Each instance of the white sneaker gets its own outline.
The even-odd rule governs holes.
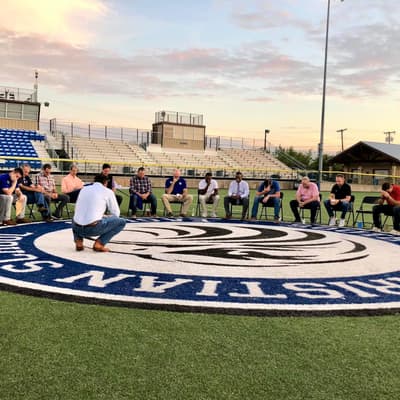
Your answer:
[[[345,225],[345,219],[340,219],[339,222],[338,227],[344,227]]]
[[[217,217],[216,213],[212,213],[211,216],[213,218],[217,218]]]
[[[336,219],[335,217],[331,217],[329,222],[329,226],[333,226],[336,225]]]
[[[207,218],[207,214],[202,214],[202,218]]]
[[[383,231],[379,228],[374,226],[371,230],[373,232],[381,232]]]
[[[389,233],[393,235],[400,235],[400,231],[393,229],[389,232]]]

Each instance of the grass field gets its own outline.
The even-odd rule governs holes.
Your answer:
[[[0,400],[33,399],[219,399],[319,399],[323,400],[356,399],[400,399],[400,358],[398,354],[400,343],[400,315],[369,317],[253,317],[165,312],[70,303],[4,292],[0,292]],[[285,216],[292,220],[288,203],[295,193],[285,191]],[[362,195],[356,194],[356,199],[361,199]]]

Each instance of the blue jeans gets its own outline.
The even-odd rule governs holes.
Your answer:
[[[323,202],[330,218],[334,216],[334,210],[337,211],[341,211],[341,219],[344,219],[349,207],[349,202],[343,200],[337,204],[335,205],[331,205],[330,200],[331,199],[328,199]]]
[[[137,195],[135,194],[131,194],[130,196],[130,200],[129,207],[132,211],[132,215],[136,215],[137,209],[140,205],[142,210],[143,204],[144,203],[150,203],[151,211],[151,215],[156,215],[157,203],[157,199],[156,197],[152,192],[147,198],[146,200],[139,199]]]
[[[95,237],[98,237],[98,240],[105,246],[111,239],[113,237],[123,230],[127,222],[123,219],[115,216],[107,216],[109,217],[104,217],[99,221],[97,225],[93,226],[77,226],[73,221],[72,228],[75,241],[79,239]]]
[[[267,202],[267,206],[275,207],[274,208],[274,217],[275,219],[279,218],[280,210],[280,199],[277,197],[270,197]],[[254,199],[251,215],[252,218],[257,218],[259,203],[261,203],[265,196],[261,195],[260,196],[256,196]]]

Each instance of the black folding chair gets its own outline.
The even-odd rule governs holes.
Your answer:
[[[196,213],[196,216],[201,216],[201,205],[199,197],[200,195],[200,190],[198,190],[197,195]],[[212,198],[214,197],[210,197],[206,200],[206,204],[213,204],[214,199]]]
[[[150,201],[146,199],[147,200],[142,200],[142,216],[145,216],[147,212],[148,215],[150,211],[148,211],[148,205],[152,204],[151,203]],[[132,215],[132,200],[131,196],[129,200],[128,211],[128,216]]]
[[[268,208],[274,208],[274,205],[272,199],[270,199],[266,202],[268,203],[261,203],[262,205],[260,216],[260,218],[261,220],[264,216],[266,220],[267,218],[268,220]],[[281,190],[280,195],[280,209],[281,221],[283,221],[283,200],[284,194]]]
[[[364,216],[367,215],[371,215],[372,217],[373,212],[373,208],[378,202],[381,198],[380,196],[365,196],[362,201],[360,206],[356,213],[355,219],[353,222],[353,227],[358,221],[359,214],[361,217],[363,228],[366,224]],[[382,227],[385,226],[386,223],[389,216],[385,214],[385,218]],[[372,228],[373,224],[373,219],[370,223]]]
[[[352,225],[353,227],[355,223],[354,204],[355,200],[355,196],[351,194],[351,198],[349,202],[349,206],[346,215],[347,213],[346,221],[346,225],[349,225],[350,218],[352,218]],[[338,210],[334,210],[333,209],[335,218],[336,218],[336,213],[339,212],[339,213],[342,211]]]
[[[180,205],[179,208],[179,214],[183,214],[182,213],[183,202],[181,201],[170,201],[171,208],[172,210],[172,205],[178,204]],[[166,216],[168,212],[164,204],[163,216]]]
[[[319,194],[319,198],[320,200],[316,213],[316,218],[315,216],[316,222],[319,218],[319,224],[322,224],[322,215],[321,210],[322,194]],[[306,210],[310,210],[310,218],[311,216],[311,212],[310,208],[304,208],[304,207],[300,209],[300,215],[302,220],[305,220],[304,211]]]
[[[241,201],[240,199],[238,204],[234,203],[231,200],[229,203],[229,209],[230,215],[233,215],[233,207],[240,207],[240,215],[242,215],[243,205],[242,199]],[[251,202],[250,201],[250,195],[248,198],[249,204],[248,202],[248,207],[246,213],[245,218],[249,219],[249,214]],[[235,201],[234,199],[233,201]]]

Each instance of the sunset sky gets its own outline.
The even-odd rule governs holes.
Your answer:
[[[56,0],[4,0],[0,17],[0,86],[33,88],[35,68],[39,71],[39,100],[50,102],[50,107],[42,109],[42,117],[145,129],[151,129],[155,111],[167,110],[203,114],[208,135],[235,136],[264,139],[264,129],[270,129],[268,140],[274,145],[292,146],[302,150],[316,150],[319,143],[327,0]],[[337,129],[346,128],[344,143],[346,148],[360,140],[385,141],[384,131],[394,131],[399,128],[400,32],[399,24],[400,0],[331,0],[331,9],[326,107],[325,150],[332,153],[340,150],[340,135]],[[400,130],[394,137],[394,143],[400,143]]]

